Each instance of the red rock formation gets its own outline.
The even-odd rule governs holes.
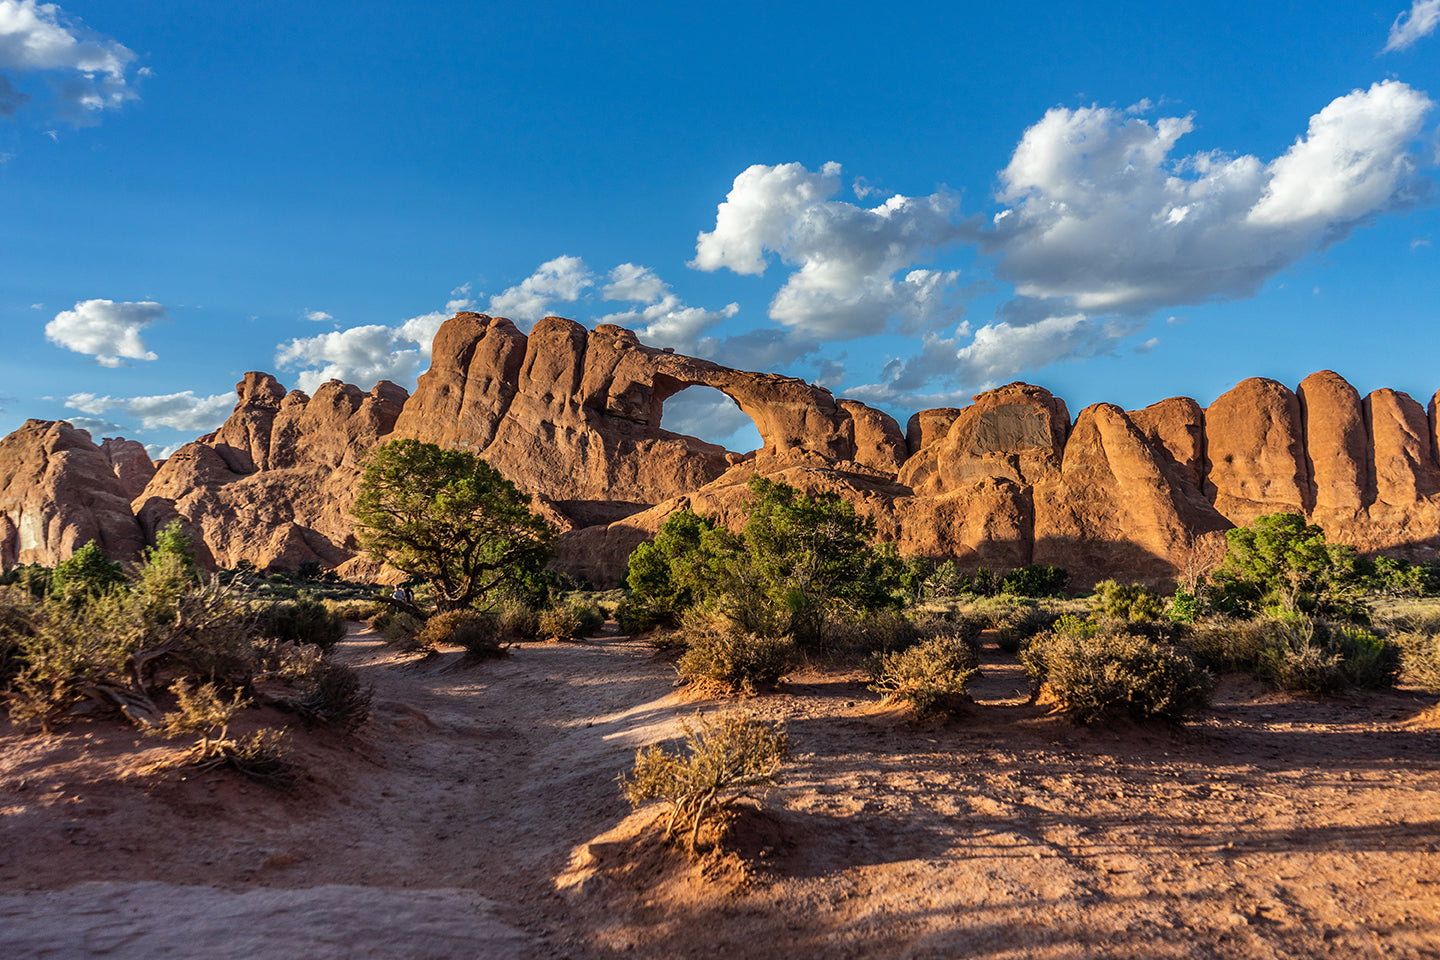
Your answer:
[[[525,490],[546,497],[579,522],[606,520],[690,492],[719,477],[730,465],[722,448],[662,429],[663,402],[690,385],[714,387],[733,399],[755,422],[770,456],[804,451],[889,472],[904,458],[904,439],[892,418],[853,401],[836,402],[829,392],[793,378],[731,370],[709,362],[642,345],[631,331],[605,324],[591,331],[572,321],[547,316],[525,336],[509,321],[462,312],[441,326],[432,353],[434,359],[396,425],[395,435],[473,450]]]
[[[684,504],[738,528],[744,523],[748,479],[757,474],[850,498],[902,552],[953,558],[966,568],[1007,569],[1033,562],[1064,566],[1078,585],[1106,576],[1157,580],[1195,570],[1199,542],[1212,546],[1219,530],[1277,510],[1302,512],[1342,543],[1417,559],[1434,559],[1440,546],[1439,393],[1426,411],[1404,394],[1380,389],[1364,399],[1338,375],[1326,370],[1305,379],[1295,394],[1273,380],[1247,379],[1203,410],[1192,399],[1174,398],[1128,413],[1105,403],[1086,408],[1072,427],[1065,403],[1040,387],[1017,383],[979,394],[970,407],[920,411],[903,434],[890,416],[794,378],[739,371],[642,345],[631,331],[546,317],[526,337],[509,321],[464,312],[442,325],[415,396],[384,381],[368,393],[333,380],[309,396],[251,372],[236,386],[239,403],[222,428],[182,448],[156,469],[134,441],[108,440],[101,449],[67,425],[31,422],[0,444],[0,564],[57,561],[92,537],[115,556],[130,556],[162,523],[181,519],[206,564],[291,567],[309,559],[361,572],[349,515],[365,451],[394,436],[476,451],[535,498],[534,503],[564,531],[559,565],[603,585],[618,582],[630,550]],[[714,387],[733,399],[756,423],[765,446],[746,457],[661,427],[665,402],[689,386]]]
[[[1326,370],[1307,376],[1298,387],[1297,395],[1301,405],[1310,478],[1308,499],[1317,515],[1333,522],[1351,522],[1361,517],[1364,510],[1374,499],[1370,462],[1371,446],[1360,396],[1352,386],[1336,373]]]
[[[990,478],[1005,478],[1023,484],[1033,484],[1057,473],[1070,423],[1065,403],[1042,388],[1019,382],[975,396],[975,404],[960,411],[943,439],[926,444],[899,470],[899,481],[921,495],[936,495],[963,489],[974,481]]]
[[[1221,396],[1205,411],[1205,430],[1207,441],[1207,490],[1218,512],[1235,525],[1245,525],[1261,514],[1277,512],[1307,513],[1310,482],[1303,449],[1300,404],[1295,394],[1276,381],[1251,377]]]
[[[906,443],[908,455],[912,456],[928,445],[945,437],[954,421],[962,412],[960,408],[937,408],[920,411],[911,415],[907,423],[906,434]]]
[[[1390,508],[1411,506],[1440,492],[1440,468],[1436,462],[1429,423],[1424,409],[1407,394],[1388,389],[1380,389],[1369,394],[1364,401],[1365,420],[1369,423],[1373,440],[1373,487],[1376,502]]]
[[[156,468],[144,446],[137,441],[120,438],[105,438],[99,446],[129,500],[140,494],[155,474]]]
[[[135,559],[144,541],[139,527],[129,508],[129,496],[104,452],[92,442],[89,435],[64,421],[31,420],[0,442],[0,569],[31,562],[52,566],[92,540],[113,559]]]
[[[348,512],[355,497],[363,454],[391,432],[408,394],[401,388],[384,380],[368,393],[333,379],[320,387],[312,399],[298,390],[288,393],[269,375],[249,374],[237,387],[239,402],[228,421],[217,432],[179,449],[162,466],[132,506],[147,536],[176,518],[193,540],[199,561],[209,566],[233,567],[242,559],[261,567],[295,568],[302,562],[316,560],[333,567],[352,559],[356,542]]]

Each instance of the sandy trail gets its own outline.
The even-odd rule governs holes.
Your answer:
[[[225,777],[143,776],[142,768],[178,749],[106,723],[76,724],[55,738],[28,737],[0,726],[0,957],[256,956],[261,957],[809,957],[1440,957],[1440,719],[1432,698],[1407,690],[1327,702],[1296,701],[1228,680],[1210,714],[1182,730],[1121,724],[1079,728],[1027,702],[1023,673],[990,645],[970,713],[949,723],[916,723],[876,702],[858,673],[800,669],[781,692],[745,705],[787,725],[796,752],[763,809],[741,806],[727,853],[691,865],[643,829],[655,811],[630,812],[614,783],[638,746],[677,734],[679,719],[715,705],[674,688],[670,662],[641,643],[610,636],[583,643],[521,645],[505,660],[469,666],[452,653],[417,660],[357,629],[342,651],[376,687],[375,719],[354,738],[317,730],[297,735],[296,756],[312,777],[290,796]]]

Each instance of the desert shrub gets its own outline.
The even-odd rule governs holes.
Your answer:
[[[1253,672],[1258,668],[1261,652],[1269,642],[1270,635],[1278,629],[1276,621],[1268,619],[1248,620],[1223,617],[1203,620],[1195,624],[1189,632],[1188,645],[1193,657],[1206,668],[1217,673]]]
[[[172,689],[177,699],[177,709],[164,715],[153,731],[169,737],[198,733],[199,739],[186,756],[187,762],[203,769],[231,768],[253,779],[278,788],[288,788],[295,783],[295,768],[284,758],[287,736],[282,730],[265,729],[238,740],[229,736],[228,728],[235,714],[250,704],[238,690],[228,701],[213,682],[194,686],[182,679]]]
[[[556,605],[539,613],[537,637],[548,639],[564,640],[594,636],[604,625],[604,615],[593,601],[573,600],[567,603]]]
[[[937,635],[907,649],[876,655],[872,667],[871,690],[880,693],[886,702],[900,701],[908,705],[917,716],[924,717],[953,711],[968,700],[966,685],[979,674],[977,657],[971,646],[958,636]]]
[[[964,592],[969,585],[969,580],[961,575],[953,559],[949,559],[938,565],[935,565],[923,585],[923,594],[930,597],[939,598],[954,597]]]
[[[1409,680],[1431,693],[1440,693],[1440,632],[1416,632],[1399,633],[1392,637],[1400,648],[1402,673]]]
[[[655,631],[646,637],[646,643],[656,650],[664,652],[673,651],[683,652],[688,647],[687,634],[683,629],[666,629]]]
[[[689,606],[704,602],[725,613],[743,631],[772,637],[784,634],[813,649],[825,649],[829,627],[837,621],[899,604],[904,565],[891,545],[877,543],[874,520],[857,513],[853,505],[832,491],[808,494],[789,485],[756,476],[749,481],[748,521],[738,536],[692,513],[682,512],[669,520],[654,544],[641,545],[631,557],[627,582],[632,589],[625,613],[631,630],[662,621],[658,612],[678,614],[682,603]]]
[[[416,639],[421,646],[432,649],[443,643],[459,645],[465,649],[467,656],[473,659],[487,659],[504,655],[505,649],[502,643],[502,626],[498,614],[465,610],[457,610],[438,614],[429,619]]]
[[[1048,597],[1063,593],[1068,581],[1068,572],[1062,568],[1040,565],[1030,565],[1009,572],[1000,580],[1000,591],[1014,596],[1033,597]]]
[[[860,618],[842,620],[832,623],[828,629],[827,642],[832,650],[847,656],[858,656],[867,658],[873,654],[901,650],[914,644],[920,636],[915,623],[898,611],[892,610],[882,610]]]
[[[35,722],[48,733],[79,703],[88,697],[87,689],[122,672],[134,648],[133,639],[121,630],[111,629],[86,606],[77,608],[52,601],[39,607],[24,633],[15,634],[16,658],[22,665],[16,674],[7,695],[9,715],[18,722]]]
[[[69,596],[77,600],[100,594],[125,584],[126,578],[120,564],[109,560],[92,539],[65,560],[58,563],[53,570],[50,581],[50,591],[57,597]]]
[[[298,695],[289,702],[307,721],[318,722],[352,732],[369,720],[374,688],[363,684],[357,671],[347,665],[323,656],[313,666],[295,678]]]
[[[980,635],[985,627],[985,620],[977,615],[951,611],[943,613],[928,611],[914,611],[909,615],[917,640],[925,640],[940,636],[949,636],[958,638],[974,652],[978,653]]]
[[[1276,622],[1277,628],[1269,634],[1259,655],[1256,673],[1261,680],[1288,692],[1318,695],[1334,695],[1352,687],[1375,689],[1393,686],[1400,668],[1400,647],[1360,627],[1299,617]]]
[[[500,606],[496,612],[503,635],[529,640],[536,639],[540,634],[540,613],[534,609],[521,603],[510,603]]]
[[[1164,615],[1165,606],[1162,598],[1139,584],[1121,584],[1113,580],[1105,580],[1095,585],[1091,601],[1094,614],[1098,619],[1113,619],[1131,622],[1152,621],[1160,619]]]
[[[1173,622],[1188,624],[1194,624],[1200,617],[1203,611],[1203,604],[1198,596],[1182,588],[1175,591],[1165,609],[1165,616]]]
[[[4,689],[10,679],[21,668],[20,649],[20,637],[33,635],[43,613],[41,602],[21,586],[0,586],[0,690]]]
[[[1227,549],[1223,563],[1212,576],[1211,605],[1220,612],[1249,616],[1259,612],[1330,617],[1364,623],[1369,614],[1361,592],[1367,584],[1367,565],[1350,545],[1328,544],[1323,530],[1297,513],[1262,514],[1246,526],[1226,531]]]
[[[1011,612],[997,623],[997,644],[1001,651],[1012,654],[1018,652],[1027,640],[1048,629],[1062,615],[1038,606],[1024,605],[1013,608]]]
[[[1033,639],[1020,658],[1036,690],[1044,689],[1079,722],[1086,723],[1120,712],[1137,721],[1156,718],[1178,723],[1192,711],[1208,705],[1214,692],[1214,678],[1185,654],[1175,648],[1143,637],[1117,632],[1099,632],[1087,637],[1083,632],[1052,631]]]
[[[693,609],[686,614],[682,628],[686,635],[686,648],[677,665],[681,678],[695,687],[750,694],[774,686],[796,663],[798,652],[794,641],[787,637],[768,637],[744,631],[724,617],[708,612]]]
[[[773,787],[775,773],[790,751],[784,728],[769,725],[745,712],[732,712],[717,718],[701,718],[693,725],[684,722],[685,748],[672,753],[657,743],[638,751],[632,772],[620,779],[623,794],[635,808],[655,799],[672,804],[664,835],[667,842],[684,832],[689,834],[688,849],[694,857],[700,830],[707,818],[752,789]]]
[[[341,601],[329,600],[323,601],[327,607],[344,621],[357,622],[366,622],[380,612],[383,605],[374,601],[350,599]]]
[[[578,637],[592,637],[600,633],[604,625],[606,618],[605,614],[600,605],[593,597],[578,597],[570,600],[567,605],[579,621],[579,629],[572,635]]]
[[[255,628],[258,635],[284,641],[316,645],[328,651],[347,634],[342,616],[319,600],[307,597],[294,600],[267,604],[258,611]]]
[[[567,640],[577,636],[582,628],[581,618],[576,610],[568,605],[559,605],[540,612],[537,636],[552,640]]]
[[[424,629],[425,623],[407,612],[393,607],[387,606],[369,620],[369,626],[391,642],[404,643],[413,643],[420,632]]]

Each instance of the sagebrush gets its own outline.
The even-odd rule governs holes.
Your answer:
[[[741,710],[716,717],[700,718],[694,723],[681,723],[685,733],[685,748],[672,752],[657,743],[638,751],[633,769],[621,778],[622,791],[634,808],[656,799],[673,805],[663,836],[667,842],[684,833],[689,833],[688,848],[693,857],[696,851],[700,830],[707,818],[752,789],[773,787],[776,773],[791,748],[783,727],[770,725]]]

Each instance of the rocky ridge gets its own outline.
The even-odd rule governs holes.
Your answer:
[[[525,335],[509,320],[462,312],[442,325],[414,395],[384,380],[369,392],[332,380],[310,396],[253,372],[236,385],[236,409],[220,429],[185,446],[156,468],[134,441],[108,439],[100,446],[64,422],[30,421],[0,443],[0,564],[54,563],[93,538],[114,558],[131,558],[167,521],[180,519],[208,565],[290,568],[308,560],[362,574],[349,517],[364,453],[382,440],[409,437],[477,452],[525,491],[563,531],[558,566],[605,585],[619,581],[629,550],[685,505],[739,525],[749,476],[770,475],[809,490],[833,490],[852,500],[902,552],[953,558],[963,567],[1007,568],[1034,562],[1064,566],[1079,583],[1110,576],[1156,581],[1183,576],[1214,551],[1219,532],[1274,510],[1297,511],[1362,551],[1431,560],[1440,546],[1440,445],[1434,397],[1427,408],[1403,393],[1382,388],[1364,397],[1331,370],[1310,375],[1293,391],[1272,379],[1246,379],[1206,408],[1187,398],[1172,398],[1132,412],[1102,402],[1071,416],[1064,402],[1039,386],[1017,383],[979,394],[970,407],[920,411],[902,428],[887,414],[795,378],[740,371],[644,345],[628,330],[547,317]],[[664,402],[697,384],[724,392],[756,422],[764,447],[743,455],[662,428]]]

